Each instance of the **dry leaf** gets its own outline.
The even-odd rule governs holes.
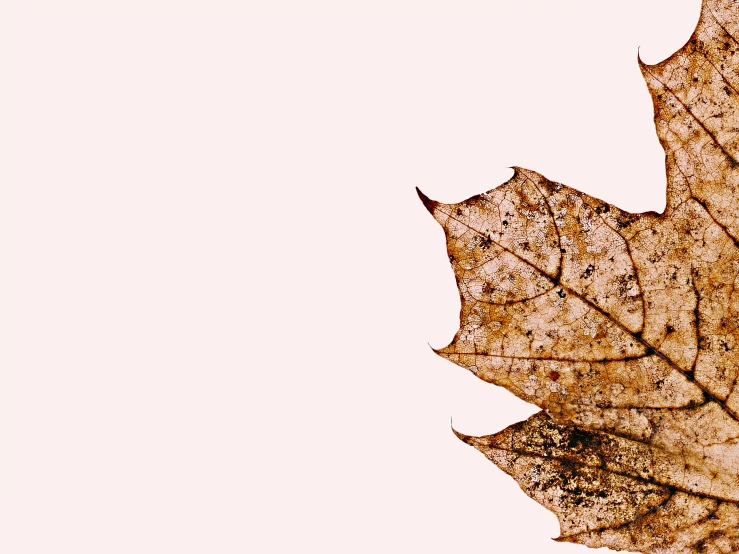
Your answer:
[[[477,438],[459,435],[518,481],[523,491],[558,515],[562,541],[647,553],[739,553],[739,125],[739,4],[725,0],[705,0],[696,32],[682,49],[654,67],[639,62],[654,102],[657,133],[666,153],[667,203],[664,213],[631,214],[526,169],[515,168],[513,179],[491,191],[457,204],[441,204],[418,194],[446,233],[448,251],[462,300],[460,329],[451,344],[437,354],[543,408],[538,414],[495,435]]]

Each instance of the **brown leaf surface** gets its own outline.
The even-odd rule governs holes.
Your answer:
[[[558,540],[646,553],[739,553],[739,161],[739,4],[725,0],[705,0],[696,30],[686,46],[659,65],[639,64],[654,102],[656,130],[666,153],[667,203],[664,213],[631,214],[523,168],[516,168],[512,179],[493,190],[457,204],[443,204],[418,195],[446,233],[447,248],[462,300],[460,328],[451,343],[436,353],[542,408],[538,414],[497,434],[478,438],[459,435],[518,481],[523,491],[558,515],[562,535]]]

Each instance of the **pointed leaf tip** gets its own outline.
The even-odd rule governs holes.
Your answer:
[[[486,447],[487,443],[481,437],[469,436],[457,431],[452,425],[451,429],[457,438],[458,438],[465,443],[474,447],[479,450]]]
[[[430,199],[417,187],[416,188],[417,194],[429,212],[433,214],[433,210],[439,203]]]
[[[430,343],[426,343],[429,347],[435,354],[443,357],[441,352],[440,349],[437,349],[431,346]]]
[[[650,68],[651,64],[646,63],[641,57],[640,50],[640,46],[638,46],[637,49],[637,64],[642,72],[646,71],[649,66]]]
[[[451,428],[452,432],[454,433],[456,437],[463,441],[467,443],[471,437],[462,433],[458,432],[452,425]]]

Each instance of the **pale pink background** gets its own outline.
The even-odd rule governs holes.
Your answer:
[[[457,327],[458,298],[440,229],[415,197],[416,184],[438,201],[458,201],[506,181],[512,165],[521,165],[636,212],[664,207],[663,155],[653,128],[651,102],[636,65],[637,46],[646,62],[658,62],[686,42],[696,23],[699,0],[563,1],[208,1],[46,2],[5,0],[0,8],[1,73],[0,254],[0,552],[11,554],[315,553],[585,553],[585,547],[555,544],[556,518],[524,495],[513,481],[452,435],[449,422],[468,434],[492,433],[534,412],[534,408],[437,357],[428,348],[447,344]]]

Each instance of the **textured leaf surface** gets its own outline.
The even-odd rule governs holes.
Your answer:
[[[506,184],[457,204],[443,204],[418,195],[445,231],[448,253],[462,299],[460,328],[451,343],[438,354],[542,408],[538,414],[495,435],[477,438],[459,435],[517,480],[525,492],[558,515],[562,534],[559,540],[647,553],[739,552],[739,162],[739,2],[705,0],[696,32],[681,50],[654,67],[639,62],[654,103],[656,130],[666,153],[667,201],[665,213],[632,214],[520,167]]]

